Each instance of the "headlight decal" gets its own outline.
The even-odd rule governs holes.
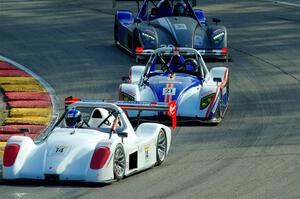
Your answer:
[[[144,32],[140,33],[143,34],[141,35],[147,39],[149,39],[153,41],[155,40],[155,37],[151,35]]]
[[[213,36],[214,41],[215,40],[219,40],[223,38],[220,37],[222,37],[226,34],[223,32],[222,32],[220,33],[219,33]]]
[[[213,38],[213,42],[216,44],[218,44],[224,39],[225,33],[226,32],[219,32],[215,34],[214,34],[212,38]]]
[[[208,105],[212,102],[215,95],[215,93],[211,93],[213,94],[210,94],[202,98],[201,99],[200,106],[200,110],[202,110],[208,107]]]
[[[119,100],[129,101],[133,101],[136,99],[134,97],[124,92],[121,92],[120,98],[122,98]]]

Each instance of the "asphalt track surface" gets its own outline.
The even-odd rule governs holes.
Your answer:
[[[209,19],[219,16],[228,29],[230,50],[233,60],[230,64],[231,101],[226,117],[220,125],[215,127],[179,127],[174,133],[170,153],[163,165],[132,176],[108,186],[101,186],[77,183],[41,183],[27,182],[15,184],[0,183],[0,198],[171,198],[300,198],[300,57],[300,10],[296,7],[273,3],[269,1],[229,1],[211,0],[198,3],[206,12]],[[44,1],[0,0],[0,53],[26,66],[50,83],[55,90],[61,107],[64,98],[70,95],[87,98],[117,98],[118,86],[121,76],[127,74],[129,67],[135,60],[113,45],[113,16],[111,1],[90,0],[86,1],[72,0]]]

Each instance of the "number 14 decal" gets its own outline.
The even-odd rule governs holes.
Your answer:
[[[68,147],[66,146],[57,146],[55,149],[55,153],[58,154],[64,154],[66,151]]]

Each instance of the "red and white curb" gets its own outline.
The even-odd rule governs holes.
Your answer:
[[[35,138],[43,132],[44,132],[51,128],[55,123],[58,117],[57,102],[53,88],[48,83],[31,71],[25,67],[5,57],[0,56],[0,89],[4,96],[5,107],[6,113],[2,114],[2,125],[0,122],[0,158],[3,154],[3,149],[8,139],[13,135],[24,135],[23,129],[28,129],[29,132],[25,135]]]

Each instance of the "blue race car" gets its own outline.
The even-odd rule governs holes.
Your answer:
[[[176,100],[176,113],[178,122],[184,122],[195,121],[205,123],[216,124],[220,123],[225,114],[228,106],[229,96],[229,71],[228,67],[215,67],[209,70],[203,60],[201,55],[197,50],[190,48],[172,48],[166,47],[154,50],[154,51],[146,65],[138,65],[130,67],[129,77],[124,77],[120,86],[119,99],[133,101],[148,101],[165,102],[169,103]],[[158,119],[160,121],[164,120],[164,115],[158,112],[143,112],[141,116],[145,119]],[[128,115],[131,118],[135,116],[135,112]]]
[[[227,44],[227,32],[225,27],[216,24],[221,21],[213,17],[213,21],[216,25],[208,25],[204,12],[200,9],[193,9],[188,0],[163,0],[159,1],[151,0],[144,0],[142,3],[136,16],[129,10],[118,10],[115,15],[114,32],[114,39],[116,44],[129,52],[130,54],[134,55],[142,50],[154,50],[160,47],[190,47],[198,50],[204,58],[214,58],[225,59],[228,57]]]

